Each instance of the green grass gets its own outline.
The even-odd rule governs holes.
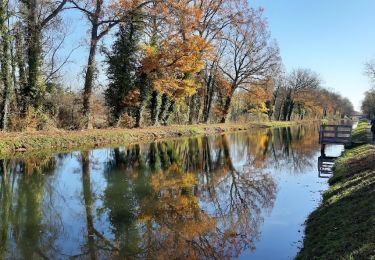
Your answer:
[[[364,144],[366,145],[362,145],[346,150],[336,161],[334,167],[334,175],[330,178],[329,182],[331,185],[340,180],[344,178],[358,173],[364,171],[368,170],[375,169],[375,146],[368,144]]]
[[[189,130],[190,134],[193,136],[201,134],[205,133],[203,132],[202,131],[202,130],[196,127],[191,127]]]
[[[310,215],[306,223],[304,246],[296,258],[297,259],[375,259],[375,165],[374,161],[375,151],[372,145],[363,145],[346,151],[341,158],[336,161],[334,169],[334,174],[330,182],[331,186],[323,195],[323,201],[321,206]]]
[[[297,121],[268,121],[264,122],[255,122],[251,124],[262,127],[268,127],[275,128],[288,127],[301,124],[303,122]]]
[[[354,130],[353,128],[352,136],[352,140],[354,144],[363,144],[367,142],[368,141],[367,136],[369,125],[367,121],[363,121],[359,122],[357,127]]]

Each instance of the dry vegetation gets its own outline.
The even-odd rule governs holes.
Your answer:
[[[32,152],[44,150],[68,150],[82,148],[92,148],[102,146],[122,145],[122,144],[146,142],[155,140],[187,136],[216,134],[226,132],[245,130],[257,127],[278,127],[287,126],[293,124],[297,124],[300,122],[268,122],[260,123],[240,124],[205,124],[189,126],[182,126],[178,125],[172,126],[155,127],[132,129],[121,129],[117,128],[111,129],[102,129],[75,131],[66,131],[62,130],[48,131],[40,131],[17,133],[0,133],[0,156],[7,157],[11,156],[15,153]]]

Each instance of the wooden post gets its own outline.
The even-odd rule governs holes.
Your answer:
[[[326,144],[322,144],[321,147],[321,155],[324,159],[325,155],[326,157],[325,152],[325,148]]]

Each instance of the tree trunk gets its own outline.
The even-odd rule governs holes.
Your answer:
[[[293,102],[292,96],[292,92],[293,91],[289,90],[285,98],[285,99],[282,110],[283,110],[282,112],[283,116],[282,120],[285,121],[289,121],[289,119],[291,115],[291,110],[293,110],[292,104]]]
[[[140,92],[139,101],[139,105],[137,109],[136,107],[136,116],[135,114],[136,122],[135,127],[141,127],[142,123],[141,121],[142,119],[143,112],[145,107],[145,103],[148,95],[149,95],[150,89],[151,88],[149,79],[145,73],[141,73],[141,74],[138,79],[139,80],[138,84]]]
[[[172,113],[173,113],[175,102],[174,100],[171,100],[167,111],[166,111],[165,115],[163,119],[163,125],[167,125],[168,121],[169,118]]]
[[[151,95],[150,113],[151,119],[151,124],[152,126],[156,125],[157,121],[158,111],[158,95],[157,91],[154,90]]]
[[[24,48],[24,44],[22,36],[22,34],[19,28],[18,28],[16,32],[15,39],[16,48],[15,53],[16,51],[15,56],[18,72],[18,94],[19,94],[18,98],[18,102],[21,114],[23,116],[26,112],[27,106],[25,100],[26,102],[25,90],[27,87],[27,82],[25,66],[25,59],[23,50]]]
[[[279,92],[279,86],[274,92],[272,98],[269,103],[270,103],[269,110],[268,114],[269,120],[272,120],[272,118],[275,112],[276,108],[276,104]]]
[[[188,120],[188,124],[191,125],[193,124],[195,120],[194,121],[195,117],[196,101],[196,94],[195,94],[189,98],[189,109]]]
[[[1,18],[0,16],[1,36],[1,47],[2,51],[1,62],[1,78],[3,85],[3,101],[1,109],[1,122],[0,126],[3,131],[6,131],[8,126],[8,121],[10,106],[12,100],[13,94],[13,87],[11,79],[10,65],[11,61],[10,52],[10,38],[9,31],[7,25],[7,8],[3,2],[4,1],[0,1],[1,8],[0,12]]]
[[[160,110],[158,114],[158,121],[161,122],[162,122],[165,116],[166,110],[167,109],[168,97],[166,94],[163,94],[161,98],[161,101]]]
[[[93,202],[91,188],[90,165],[90,156],[88,152],[81,152],[82,163],[82,188],[86,217],[86,227],[88,248],[90,259],[97,259],[96,255],[95,246],[95,231],[93,218],[92,207]]]
[[[37,0],[31,0],[26,3],[28,14],[27,21],[28,45],[27,49],[28,59],[28,77],[26,89],[25,88],[26,92],[24,96],[26,98],[25,103],[25,112],[28,108],[31,104],[33,107],[38,108],[41,104],[42,99],[43,95],[43,87],[38,85],[38,78],[40,74],[41,58],[42,51],[41,50],[41,29],[38,23],[38,5]]]
[[[229,111],[231,103],[232,95],[231,95],[227,97],[226,98],[223,111],[223,115],[221,121],[221,123],[226,123],[228,114],[229,114]]]
[[[204,97],[203,116],[203,121],[204,123],[208,123],[211,109],[214,91],[213,87],[214,83],[212,77],[210,76],[206,85],[206,92]]]
[[[294,107],[294,103],[295,102],[291,101],[290,102],[287,118],[287,121],[291,121],[291,117],[293,112]]]
[[[93,85],[95,74],[96,67],[95,60],[96,52],[98,41],[97,35],[98,31],[98,24],[94,20],[91,32],[91,37],[90,48],[87,66],[85,78],[83,97],[83,112],[84,128],[88,129],[92,129],[91,110],[91,100]]]
[[[144,107],[144,101],[142,100],[141,99],[139,107],[137,108],[135,117],[136,119],[135,127],[137,128],[141,127],[141,121],[143,113]]]

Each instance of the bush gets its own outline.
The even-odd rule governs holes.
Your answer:
[[[29,107],[27,112],[25,116],[21,116],[20,113],[15,113],[10,116],[9,125],[10,130],[19,132],[22,131],[35,131],[56,130],[56,124],[54,120],[46,113],[41,109],[36,110],[32,107]]]

